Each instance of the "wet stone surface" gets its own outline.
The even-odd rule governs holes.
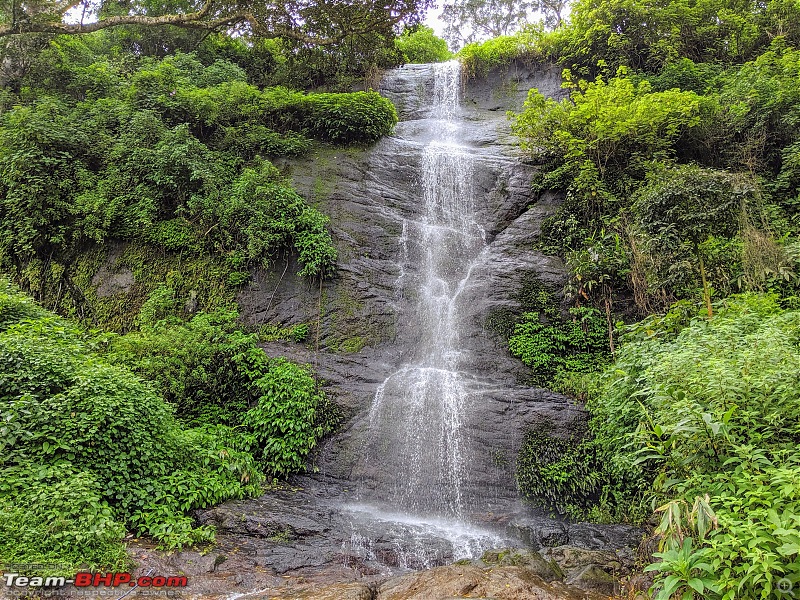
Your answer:
[[[340,257],[336,276],[319,286],[296,278],[297,264],[291,259],[257,273],[239,296],[243,318],[252,325],[309,323],[311,332],[305,344],[282,342],[263,344],[267,354],[312,364],[348,417],[338,432],[324,443],[315,459],[319,472],[291,481],[292,489],[271,491],[259,498],[237,501],[197,513],[197,522],[217,527],[217,544],[211,549],[165,555],[139,543],[130,548],[141,569],[188,573],[192,582],[185,595],[200,598],[428,599],[466,597],[502,600],[607,597],[616,576],[630,567],[641,533],[633,528],[564,523],[519,502],[514,478],[515,458],[526,429],[546,427],[549,434],[566,438],[587,418],[584,409],[560,394],[524,385],[528,370],[506,352],[501,338],[486,328],[486,318],[498,309],[518,309],[514,298],[531,272],[559,286],[565,275],[560,261],[533,250],[541,222],[557,208],[560,198],[550,193],[534,199],[530,190],[535,167],[521,162],[504,112],[520,109],[531,86],[556,97],[562,94],[557,68],[519,66],[462,87],[458,142],[469,152],[470,210],[474,224],[444,223],[460,235],[477,232],[463,248],[469,255],[468,270],[453,250],[434,264],[417,242],[427,239],[454,249],[453,235],[432,230],[431,207],[425,203],[424,160],[440,160],[425,153],[442,121],[431,118],[430,97],[436,86],[430,65],[411,65],[386,75],[381,91],[397,105],[401,120],[395,134],[366,149],[323,148],[313,156],[279,164],[309,201],[328,214]],[[464,472],[459,476],[457,502],[440,491],[453,484],[445,479],[420,488],[418,499],[402,488],[397,463],[388,453],[381,461],[364,459],[391,434],[375,434],[377,391],[404,365],[420,365],[420,341],[427,338],[431,313],[422,311],[421,295],[432,274],[459,290],[449,301],[457,312],[458,342],[442,346],[447,373],[458,373],[459,444]],[[396,388],[415,385],[420,379],[398,377]],[[420,509],[412,519],[403,505],[417,503]],[[447,177],[447,170],[433,164],[435,177]],[[432,449],[428,455],[439,461],[443,451]],[[390,422],[397,417],[390,412],[382,416]],[[438,503],[444,510],[423,510]]]

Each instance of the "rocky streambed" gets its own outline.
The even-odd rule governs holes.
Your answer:
[[[130,545],[132,556],[139,564],[138,572],[180,573],[188,576],[190,585],[181,594],[192,598],[312,598],[322,600],[432,600],[456,598],[492,598],[497,600],[610,598],[621,591],[619,577],[631,571],[635,562],[635,551],[642,533],[631,527],[570,524],[525,512],[492,516],[491,530],[503,541],[517,543],[483,551],[478,557],[456,560],[449,540],[439,531],[410,526],[403,532],[396,522],[364,520],[317,496],[321,492],[316,482],[302,478],[296,482],[310,486],[271,491],[258,499],[230,503],[199,513],[200,522],[215,525],[219,532],[216,545],[207,552],[195,550],[165,554],[138,542]]]

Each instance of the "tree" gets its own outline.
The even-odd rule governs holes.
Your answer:
[[[156,10],[146,2],[101,0],[97,2],[90,0],[1,0],[0,5],[0,36],[29,33],[80,34],[124,25],[169,26],[208,31],[229,28],[243,28],[258,36],[271,38],[282,37],[313,45],[331,45],[351,36],[392,30],[397,23],[417,24],[431,0],[291,0],[284,2],[268,0],[188,0],[184,3],[171,3]]]
[[[562,14],[567,7],[568,1],[566,0],[539,0],[539,5],[538,9],[544,16],[545,26],[554,29],[562,25],[564,21],[563,15]]]
[[[531,13],[539,8],[538,1],[514,0],[455,0],[451,3],[444,4],[441,18],[447,24],[443,35],[454,47],[474,42],[479,38],[496,37],[512,33],[528,22]]]
[[[739,218],[755,191],[755,187],[739,175],[702,168],[695,165],[682,166],[656,171],[651,175],[649,183],[639,191],[633,209],[641,228],[653,237],[660,254],[669,254],[687,245],[697,261],[703,290],[703,296],[709,318],[713,316],[709,285],[701,245],[711,236],[734,236],[739,228]]]
[[[664,66],[681,58],[688,58],[695,62],[738,63],[753,59],[779,35],[795,46],[800,39],[800,4],[792,0],[725,0],[686,2],[673,1],[649,2],[638,0],[576,0],[570,13],[570,24],[562,29],[555,42],[560,63],[583,77],[593,78],[607,68],[613,70],[622,65],[654,73],[659,72]]]

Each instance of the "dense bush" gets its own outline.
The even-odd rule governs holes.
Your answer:
[[[613,71],[621,65],[657,73],[664,65],[684,57],[696,62],[721,63],[740,63],[754,58],[777,36],[796,44],[800,41],[800,10],[795,3],[784,0],[772,0],[762,3],[724,1],[691,3],[666,2],[656,5],[636,0],[580,0],[572,7],[569,24],[553,32],[549,41],[553,58],[583,77],[593,78],[606,69]]]
[[[604,473],[601,466],[597,464],[590,446],[583,438],[585,431],[576,431],[567,439],[556,438],[539,430],[531,430],[526,432],[522,445],[518,453],[515,476],[520,493],[534,503],[543,505],[560,513],[580,518],[585,516],[589,507],[595,500]]]
[[[241,332],[236,313],[219,311],[211,314],[199,314],[186,323],[175,317],[158,320],[151,314],[141,314],[142,329],[112,339],[108,358],[118,364],[128,366],[141,376],[155,383],[156,388],[173,407],[181,421],[196,426],[225,424],[244,434],[238,440],[239,447],[253,453],[270,476],[282,477],[304,468],[309,454],[324,435],[330,432],[337,419],[336,411],[307,368],[279,359],[271,360],[257,344],[258,335]],[[170,299],[170,290],[161,290]]]
[[[63,265],[64,283],[55,283],[73,290],[74,257],[92,245],[115,239],[145,242],[170,251],[182,251],[194,256],[238,254],[245,269],[252,264],[267,264],[284,251],[299,252],[303,275],[324,275],[332,271],[337,252],[326,229],[327,219],[298,196],[268,162],[251,157],[251,167],[242,169],[240,157],[210,148],[192,134],[186,124],[170,127],[151,111],[132,112],[117,102],[106,105],[105,123],[97,122],[104,107],[81,105],[73,109],[61,104],[29,106],[6,114],[6,127],[0,130],[0,168],[4,174],[1,201],[7,207],[0,216],[0,262],[22,280],[22,272],[35,260]],[[303,139],[284,136],[278,142],[304,144]],[[253,148],[244,143],[243,152],[252,154]],[[276,141],[268,136],[258,143]],[[62,129],[53,129],[53,118]],[[87,148],[74,146],[86,142]]]
[[[566,373],[594,371],[608,360],[608,329],[604,318],[597,309],[583,307],[570,309],[568,318],[558,316],[547,318],[536,312],[524,313],[522,322],[516,325],[508,341],[511,354],[530,367],[533,371],[532,382],[539,385],[547,385]]]
[[[683,313],[631,327],[613,365],[602,377],[600,386],[589,405],[595,447],[611,484],[604,498],[620,503],[632,514],[644,516],[661,504],[663,544],[667,549],[660,571],[670,576],[658,584],[672,594],[676,585],[692,587],[678,564],[685,537],[694,538],[685,554],[695,562],[711,564],[711,573],[696,571],[690,576],[708,578],[702,598],[779,598],[774,584],[784,576],[794,583],[800,578],[798,555],[800,467],[796,452],[800,436],[800,312],[781,309],[774,296],[734,296],[719,304],[715,319],[696,318],[683,327]]]
[[[571,373],[584,373],[596,371],[604,366],[610,358],[608,323],[598,310],[588,307],[572,308],[565,312],[561,310],[559,296],[553,288],[533,274],[526,278],[515,299],[519,306],[518,311],[503,310],[489,315],[485,324],[491,330],[500,335],[507,341],[510,352],[531,368],[530,384],[552,387],[559,384],[562,378]]]
[[[415,30],[405,30],[396,40],[396,46],[402,54],[405,63],[433,63],[446,61],[452,58],[453,54],[449,49],[446,41],[436,36],[432,28],[426,26],[422,26]]]
[[[391,132],[397,122],[397,114],[392,103],[375,92],[356,92],[351,94],[311,94],[303,98],[302,105],[305,113],[303,120],[307,129],[312,135],[337,143],[372,142]]]
[[[300,254],[301,275],[324,276],[333,270],[336,253],[326,228],[327,218],[306,204],[262,157],[301,154],[311,149],[313,139],[335,143],[369,143],[390,132],[398,120],[393,104],[376,93],[308,94],[279,87],[255,88],[241,67],[220,57],[205,65],[193,54],[177,54],[164,58],[142,57],[136,61],[103,53],[94,36],[85,40],[56,38],[44,54],[53,64],[35,63],[42,79],[30,81],[29,94],[0,116],[0,238],[0,264],[33,291],[45,288],[45,282],[30,282],[24,272],[35,262],[59,265],[61,281],[47,282],[51,287],[68,289],[76,297],[74,259],[94,245],[116,240],[130,240],[192,255],[236,255],[244,261],[231,275],[236,279],[253,264],[266,264],[287,250]]]
[[[125,534],[125,529],[104,497],[100,480],[95,474],[72,469],[68,466],[29,463],[16,469],[1,468],[4,477],[0,489],[0,555],[5,563],[32,564],[63,564],[68,569],[84,564],[92,568],[103,567],[123,571],[128,565],[128,558],[121,541]],[[35,575],[74,575],[74,571],[66,573],[45,573],[37,571]]]
[[[522,145],[534,158],[546,162],[551,169],[542,185],[566,187],[569,195],[565,209],[573,211],[584,228],[593,220],[608,213],[610,207],[622,203],[633,182],[643,177],[652,161],[665,160],[674,155],[674,144],[685,131],[699,123],[700,98],[695,93],[676,90],[655,93],[647,81],[634,84],[623,68],[616,76],[607,81],[567,83],[575,89],[571,97],[560,101],[547,98],[535,89],[531,89],[523,112],[515,118],[512,129],[520,137]]]
[[[638,227],[647,235],[646,242],[648,252],[652,259],[650,272],[656,286],[676,291],[676,295],[688,296],[693,287],[694,271],[699,273],[708,314],[712,317],[711,286],[717,281],[722,285],[741,274],[730,268],[710,280],[706,263],[713,259],[714,250],[720,246],[713,241],[736,236],[749,209],[755,202],[756,186],[751,178],[702,168],[692,165],[684,165],[673,168],[656,170],[649,175],[647,183],[638,190],[631,211]],[[679,279],[686,278],[687,272],[691,274],[688,285]],[[728,259],[728,266],[735,268],[736,261]],[[682,264],[682,269],[674,269],[675,264]],[[687,263],[696,265],[696,269],[687,267]]]
[[[707,299],[743,290],[790,289],[798,283],[791,249],[796,230],[795,183],[792,174],[791,145],[782,152],[783,165],[776,167],[776,146],[793,141],[794,109],[789,104],[800,88],[785,75],[796,71],[796,57],[789,51],[770,51],[754,63],[720,76],[705,95],[674,89],[656,91],[647,78],[629,75],[624,68],[607,81],[567,83],[573,93],[560,103],[532,90],[523,112],[516,117],[513,128],[532,157],[546,164],[536,189],[564,189],[567,197],[556,213],[544,222],[540,244],[546,251],[564,256],[571,271],[573,295],[601,306],[619,295],[633,297],[639,314],[664,309],[677,299],[703,295]],[[755,64],[764,77],[750,95],[744,89],[753,85]],[[714,168],[680,164],[687,159],[695,159]],[[720,167],[732,168],[739,172],[724,172]],[[734,98],[743,98],[734,110]]]
[[[543,31],[539,25],[528,25],[519,32],[513,35],[497,37],[484,42],[476,42],[468,44],[461,49],[457,55],[469,77],[482,77],[494,68],[508,66],[512,61],[517,60],[530,62],[539,59],[543,56],[542,49]]]
[[[337,253],[326,227],[328,220],[322,213],[306,204],[302,198],[278,178],[277,170],[267,161],[257,168],[246,168],[228,190],[224,198],[194,197],[188,204],[188,214],[207,233],[216,251],[223,253],[238,252],[247,263],[259,262],[267,266],[279,250],[294,249],[303,267],[298,274],[311,276],[331,274]]]
[[[260,474],[251,455],[223,442],[221,437],[179,427],[166,403],[130,371],[99,358],[94,349],[107,342],[103,337],[88,336],[52,315],[45,314],[17,321],[5,320],[0,331],[0,409],[4,431],[0,439],[0,470],[3,474],[0,496],[12,519],[30,518],[34,528],[51,521],[51,536],[36,539],[25,534],[30,543],[20,544],[19,533],[4,526],[0,547],[33,562],[55,555],[104,567],[121,562],[123,553],[116,547],[125,527],[139,534],[147,533],[169,548],[208,539],[214,533],[206,528],[195,528],[186,511],[259,491]],[[13,313],[25,314],[29,300],[3,282],[0,294],[4,306],[19,306]]]
[[[259,455],[267,471],[277,476],[284,476],[303,468],[308,454],[314,449],[322,436],[329,432],[334,415],[325,396],[319,388],[309,369],[282,359],[276,359],[269,362],[269,370],[253,382],[260,395],[254,406],[244,415],[243,424],[251,430],[259,446]]]
[[[125,530],[150,536],[169,548],[213,539],[213,529],[195,527],[188,511],[259,492],[264,471],[271,477],[283,477],[304,468],[310,452],[336,422],[336,413],[308,369],[281,359],[271,361],[257,345],[257,337],[237,330],[235,313],[200,314],[186,324],[172,317],[123,336],[83,332],[32,304],[31,300],[0,279],[0,483],[0,504],[5,514],[0,523],[0,554],[5,560],[38,561],[49,559],[75,566],[83,562],[103,568],[123,565],[126,559],[120,542]],[[24,521],[29,524],[21,538],[15,527]],[[160,294],[157,304],[163,305],[169,294]],[[142,318],[151,323],[157,312]]]
[[[158,321],[158,315],[140,315],[141,329],[113,339],[109,358],[119,364],[129,365],[137,374],[155,383],[157,391],[174,407],[179,418],[191,424],[220,423],[234,426],[240,424],[242,416],[259,396],[252,383],[268,371],[268,358],[256,344],[255,336],[237,330],[236,313],[219,311],[211,314],[200,314],[185,323],[174,317]],[[164,291],[172,298],[172,290]]]

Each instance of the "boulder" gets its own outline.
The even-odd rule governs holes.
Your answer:
[[[515,566],[522,567],[547,582],[550,582],[563,579],[563,574],[558,566],[555,562],[546,560],[539,552],[523,549],[515,549],[494,550],[486,551],[481,557],[481,562],[488,566]]]
[[[314,587],[310,589],[279,596],[280,600],[375,600],[374,589],[367,584],[357,583],[345,583],[322,587]]]
[[[614,595],[619,591],[620,587],[618,580],[608,573],[596,565],[588,565],[570,577],[566,582],[571,585],[587,591],[596,592],[609,595]]]
[[[378,591],[377,600],[449,600],[453,598],[467,598],[493,600],[600,600],[603,596],[557,582],[548,583],[525,567],[507,566],[492,568],[482,568],[474,566],[451,565],[393,578],[381,585]]]

